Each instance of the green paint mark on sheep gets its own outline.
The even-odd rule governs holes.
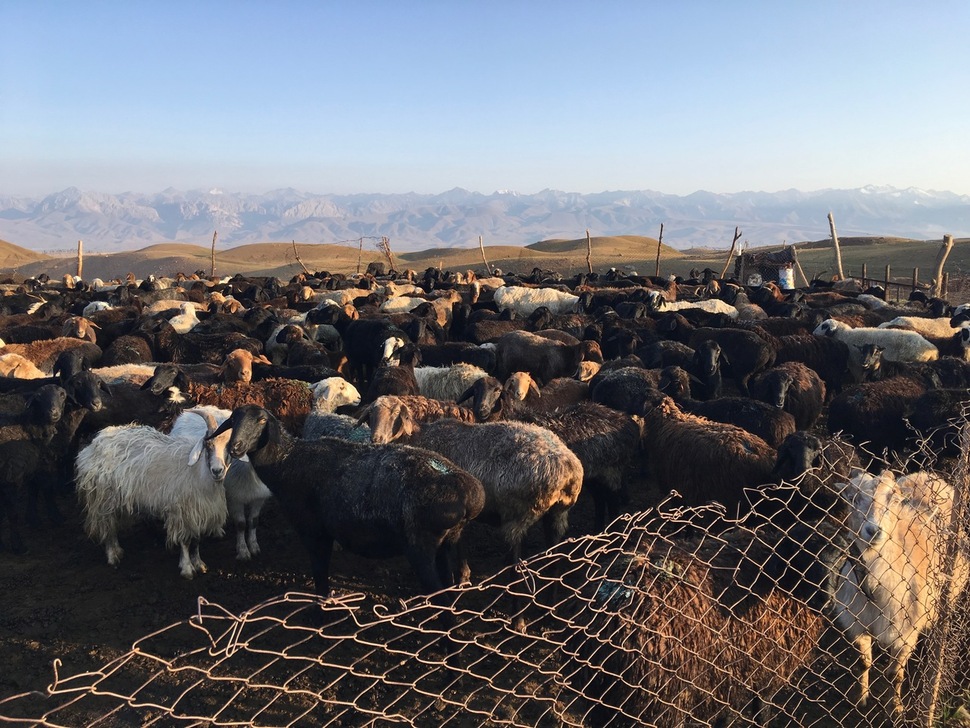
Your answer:
[[[431,467],[439,472],[448,474],[452,471],[445,464],[435,459],[430,459],[429,463]]]

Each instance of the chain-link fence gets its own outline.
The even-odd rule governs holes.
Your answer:
[[[852,474],[833,489],[821,475],[837,464],[824,461],[810,474],[813,482],[751,490],[751,512],[740,521],[726,520],[717,508],[678,508],[673,496],[654,510],[619,518],[606,532],[570,540],[486,581],[403,602],[393,610],[354,594],[322,602],[310,594],[289,593],[236,615],[202,599],[196,616],[142,638],[122,657],[91,673],[56,677],[46,693],[26,693],[0,701],[0,720],[49,726],[196,725],[289,726],[628,726],[763,725],[780,726],[959,725],[970,697],[967,600],[957,597],[968,579],[963,498],[969,476],[962,460],[942,474],[951,490],[937,477]],[[867,637],[875,659],[870,670],[864,671]],[[868,673],[868,699],[863,699],[864,674]]]

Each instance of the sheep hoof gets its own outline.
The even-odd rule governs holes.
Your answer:
[[[237,549],[236,559],[240,561],[249,561],[251,558],[251,553],[249,549],[245,548]]]
[[[513,620],[512,626],[513,630],[521,634],[526,634],[527,631],[525,619],[520,616]]]
[[[193,564],[194,570],[196,573],[200,573],[202,574],[207,573],[208,569],[205,563],[200,560]]]

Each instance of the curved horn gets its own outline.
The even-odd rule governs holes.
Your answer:
[[[206,422],[207,430],[207,436],[212,436],[219,427],[219,424],[212,413],[207,411],[202,411],[193,408],[185,410],[185,412],[189,412],[199,416]]]

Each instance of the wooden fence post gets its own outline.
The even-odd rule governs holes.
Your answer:
[[[727,259],[719,277],[723,279],[734,255],[737,243],[741,236],[741,232],[738,226],[736,226],[734,235]]]
[[[890,298],[890,284],[891,266],[888,264],[886,264],[885,269],[884,292],[884,300],[888,301]]]
[[[591,263],[591,240],[590,233],[589,229],[586,229],[587,249],[586,261],[589,273],[592,273],[593,271]]]
[[[358,255],[356,272],[359,276],[362,262],[362,253],[363,237],[360,237],[359,240]]]
[[[78,279],[82,279],[83,269],[83,241],[78,239],[77,254],[77,258],[76,275]]]
[[[840,247],[836,229],[833,213],[829,212],[828,217],[833,245],[835,260],[836,272],[839,277],[839,280],[844,280],[844,275]]]
[[[215,265],[215,250],[218,233],[214,231],[212,240],[210,262],[210,278],[214,277]]]
[[[491,270],[490,266],[487,261],[485,254],[483,243],[483,236],[479,235],[479,245],[482,258],[485,268],[485,272],[486,276],[491,276]]]
[[[663,222],[660,226],[660,231],[658,240],[655,269],[655,276],[660,277],[660,259],[661,255],[662,239],[664,227]]]
[[[954,240],[951,234],[944,235],[943,243],[938,253],[937,258],[935,263],[933,284],[931,292],[931,295],[938,297],[943,297],[943,268],[947,258],[953,246]]]

